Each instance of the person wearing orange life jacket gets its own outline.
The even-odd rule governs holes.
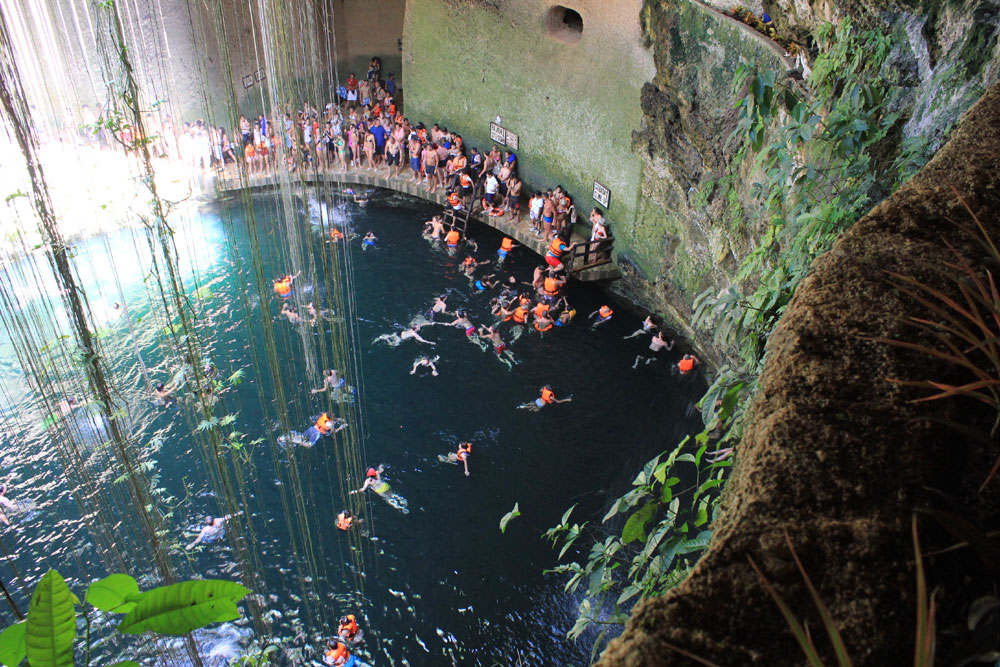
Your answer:
[[[282,298],[286,298],[291,295],[292,287],[292,281],[299,276],[300,272],[293,275],[286,275],[280,278],[273,283],[273,290]]]
[[[535,411],[539,410],[547,405],[558,403],[571,402],[572,396],[562,399],[557,399],[550,385],[546,385],[541,388],[539,397],[532,402],[523,404],[517,407],[531,409]]]
[[[550,275],[543,278],[541,289],[539,290],[543,298],[548,301],[555,300],[559,295],[562,288],[566,283],[566,279],[554,277]]]
[[[330,233],[330,239],[332,242],[336,242],[340,241],[344,238],[344,234],[338,229],[334,228]]]
[[[349,614],[339,619],[338,633],[338,637],[340,641],[352,644],[356,644],[360,643],[363,637],[363,632],[358,625],[354,614]]]
[[[531,312],[535,318],[543,317],[547,317],[550,309],[549,305],[542,302],[538,302]]]
[[[589,315],[587,319],[597,317],[593,326],[595,327],[610,320],[614,311],[607,305],[602,305],[600,308]]]
[[[458,194],[453,191],[449,191],[447,195],[447,199],[448,205],[452,207],[453,210],[458,211],[462,210],[463,207],[462,200]]]
[[[694,369],[697,366],[701,363],[699,359],[693,355],[685,354],[677,365],[678,371],[683,375],[689,375]]]
[[[450,247],[455,247],[459,244],[460,238],[460,232],[452,227],[446,236],[446,245]]]
[[[549,313],[548,306],[545,306],[545,310],[539,314],[536,307],[535,316],[533,321],[533,325],[536,331],[543,333],[547,332],[554,326],[555,322]]]
[[[517,324],[525,324],[526,322],[529,311],[523,303],[517,306],[512,315],[512,321]]]
[[[353,517],[350,511],[345,508],[337,517],[337,528],[343,531],[348,531],[352,527],[353,521]]]
[[[349,653],[344,643],[340,642],[335,642],[331,640],[328,644],[328,647],[324,655],[324,663],[332,667],[358,667],[360,664],[355,657]]]
[[[497,254],[501,260],[507,257],[507,256],[514,246],[519,244],[515,243],[510,237],[504,237],[501,243],[501,247],[498,249]]]
[[[314,446],[321,437],[338,432],[348,426],[347,422],[338,418],[331,419],[325,411],[317,419],[314,425],[310,426],[303,434],[310,444],[306,445],[305,442],[299,442],[303,446]]]
[[[467,169],[461,172],[458,177],[458,185],[460,189],[461,198],[466,201],[471,200],[473,192],[474,182]]]
[[[569,234],[568,230],[561,232],[553,238],[546,253],[545,258],[546,263],[557,271],[561,271],[565,268],[562,262],[563,255],[579,245],[578,243],[567,244]]]
[[[471,454],[472,444],[466,441],[464,441],[459,443],[457,450],[457,452],[449,453],[448,458],[449,462],[456,463],[461,462],[464,466],[464,471],[466,476],[470,475],[468,464],[468,460]]]

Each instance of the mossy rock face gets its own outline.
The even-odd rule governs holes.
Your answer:
[[[930,415],[988,431],[995,415],[975,401],[954,399],[930,405],[913,401],[923,393],[899,382],[932,379],[956,384],[968,379],[961,370],[926,355],[874,340],[884,338],[934,345],[934,338],[904,317],[935,318],[924,307],[892,284],[888,271],[911,277],[954,296],[957,284],[942,267],[958,253],[978,267],[984,254],[969,206],[994,240],[1000,237],[1000,86],[994,86],[967,114],[946,145],[920,173],[846,232],[833,249],[815,262],[769,342],[769,356],[751,412],[710,547],[682,586],[637,606],[624,634],[610,643],[599,664],[605,666],[691,664],[670,648],[670,644],[722,665],[780,665],[806,662],[782,617],[748,562],[753,557],[799,618],[806,620],[828,665],[834,661],[814,607],[785,541],[789,538],[836,622],[855,664],[888,665],[912,660],[915,628],[916,592],[911,521],[915,508],[947,505],[988,533],[1000,524],[1000,481],[977,492],[997,454],[926,418]],[[938,627],[963,627],[972,600],[992,593],[994,582],[972,549],[937,553],[957,540],[927,517],[920,520],[921,549],[928,569],[928,588],[939,587]],[[939,657],[946,661],[959,643],[950,635],[938,634]]]

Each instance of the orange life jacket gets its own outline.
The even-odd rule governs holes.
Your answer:
[[[678,368],[680,372],[685,373],[690,372],[694,367],[694,358],[688,358],[686,359],[681,359],[678,364]]]
[[[548,249],[548,253],[555,257],[560,257],[563,252],[562,246],[564,245],[562,240],[557,236],[552,240]]]
[[[546,295],[553,296],[558,295],[560,287],[559,283],[555,279],[547,276],[544,280],[544,286],[543,290]]]
[[[526,296],[527,295],[522,294],[518,296],[519,302],[519,304],[523,306],[527,306],[531,304],[531,299]]]
[[[457,454],[459,460],[464,460],[468,458],[471,453],[471,443],[466,442],[464,443],[460,443],[458,447]]]
[[[536,318],[547,314],[549,310],[549,305],[542,303],[538,303],[534,308],[532,312]]]
[[[330,663],[337,664],[337,661],[345,661],[351,657],[346,647],[343,643],[338,642],[335,648],[329,649],[325,652],[326,657]]]
[[[460,197],[455,193],[451,193],[448,197],[448,203],[452,206],[458,206],[461,202]]]
[[[290,294],[291,290],[291,278],[287,277],[283,279],[274,283],[274,289],[277,294],[284,296]]]
[[[469,256],[467,256],[463,261],[463,265],[468,266],[476,263],[476,262],[473,257]]]
[[[359,629],[353,614],[347,616],[348,622],[347,624],[340,623],[338,634],[343,634],[346,629],[347,635],[349,639],[353,639],[356,635]]]
[[[539,321],[536,319],[533,325],[536,330],[540,332],[546,332],[551,329],[553,325],[551,321],[545,326],[540,326]]]
[[[470,188],[473,184],[472,178],[467,174],[461,173],[459,177],[459,181],[460,185],[464,188]]]
[[[334,229],[330,232],[330,236],[332,240],[337,241],[344,237],[343,233],[339,229]]]
[[[554,392],[552,392],[549,388],[545,387],[541,390],[541,399],[544,403],[549,404],[553,402],[555,397],[554,396]]]
[[[600,307],[598,314],[600,318],[605,319],[609,318],[613,314],[613,310],[607,305],[604,305]]]
[[[529,311],[523,306],[519,305],[515,310],[512,316],[514,322],[522,324],[526,321],[526,318]]]
[[[353,521],[353,517],[345,517],[343,513],[340,513],[337,518],[337,527],[341,530],[345,531],[349,530],[351,526]]]
[[[449,231],[446,237],[446,241],[447,245],[452,246],[456,246],[458,243],[460,238],[460,234],[457,230],[453,230]]]
[[[501,244],[501,250],[508,252],[512,249],[513,241],[510,237],[504,237]]]
[[[328,416],[327,413],[323,413],[317,420],[315,424],[315,428],[324,435],[329,434],[333,429],[333,423]]]

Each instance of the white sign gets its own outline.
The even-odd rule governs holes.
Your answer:
[[[506,145],[514,150],[518,150],[519,140],[518,135],[506,129],[506,134],[505,139]]]
[[[595,180],[594,184],[593,195],[593,199],[602,205],[606,208],[609,206],[610,196],[610,190]]]
[[[506,132],[504,128],[495,123],[490,123],[490,132],[491,140],[497,143],[504,144],[506,137]]]

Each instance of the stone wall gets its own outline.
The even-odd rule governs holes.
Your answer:
[[[552,25],[548,12],[554,3],[541,3],[536,0],[499,0],[491,1],[422,0],[408,2],[404,31],[404,73],[407,81],[406,112],[410,120],[438,123],[460,133],[468,146],[490,149],[489,124],[499,115],[503,126],[519,135],[518,161],[521,176],[531,188],[566,186],[584,217],[596,203],[591,199],[595,179],[612,190],[608,217],[614,233],[619,235],[637,217],[641,162],[631,149],[631,133],[643,123],[639,97],[643,83],[654,75],[652,56],[646,46],[639,26],[640,0],[564,0],[563,5],[578,12],[584,25],[575,44],[559,32],[560,24]]]

